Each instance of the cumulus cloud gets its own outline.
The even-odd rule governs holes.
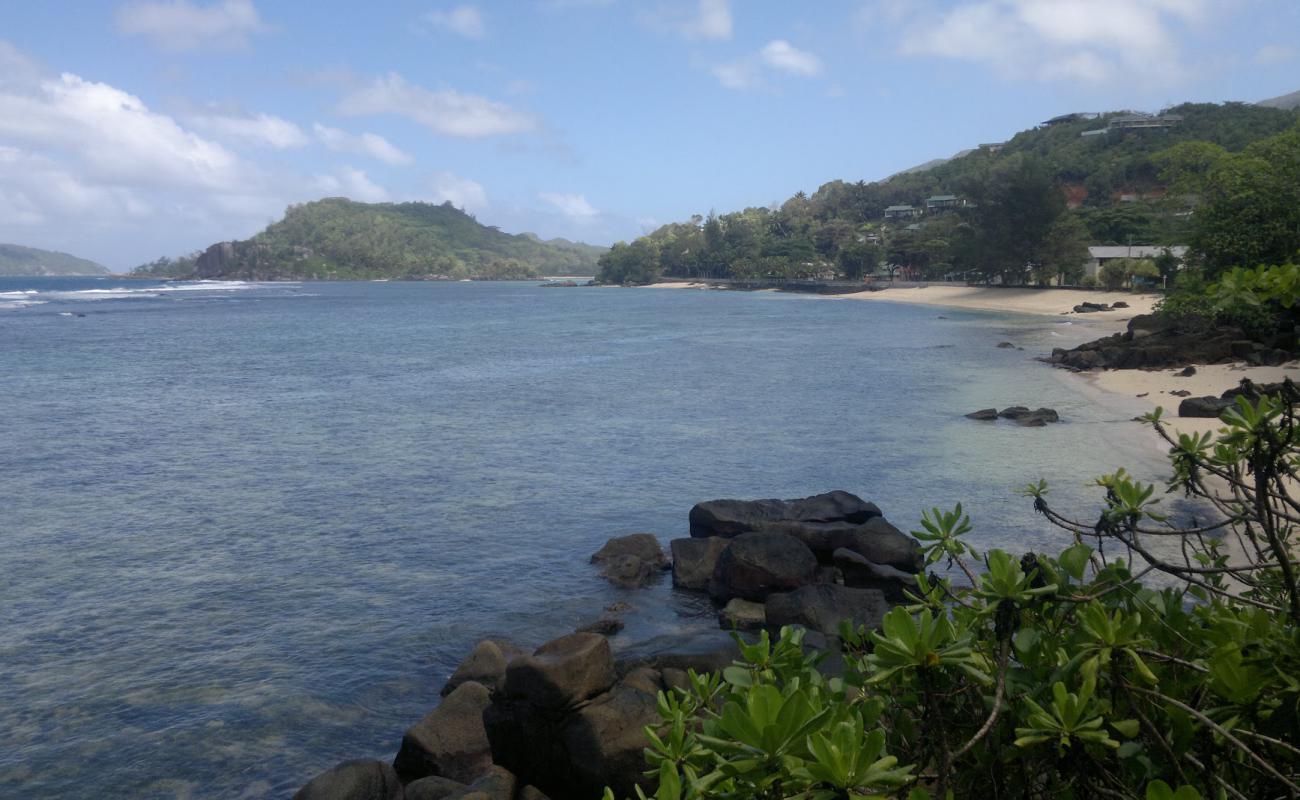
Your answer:
[[[751,90],[763,86],[763,70],[771,70],[798,77],[815,77],[823,71],[822,61],[811,52],[798,49],[785,40],[772,40],[757,53],[740,60],[714,65],[709,69],[723,88],[739,91]]]
[[[438,203],[450,202],[455,206],[468,211],[479,211],[489,206],[485,187],[473,180],[446,171],[433,174],[431,182],[434,201]]]
[[[1185,28],[1204,24],[1211,10],[1207,0],[1055,0],[1049,4],[1036,0],[981,0],[947,8],[917,2],[903,7],[893,0],[885,0],[866,6],[858,18],[876,30],[897,36],[898,50],[905,55],[924,58],[943,58],[985,65],[1009,80],[1065,81],[1098,84],[1123,80],[1166,86],[1184,79],[1188,71],[1183,61],[1178,38]]]
[[[372,181],[364,171],[345,165],[333,173],[317,176],[315,184],[316,189],[325,195],[340,196],[363,202],[383,202],[389,200],[389,193],[383,188]]]
[[[547,192],[539,192],[538,197],[565,216],[573,220],[586,220],[596,217],[600,212],[592,206],[582,194]]]
[[[169,116],[153,112],[138,98],[112,86],[87,80],[66,72],[59,77],[40,80],[35,86],[26,88],[0,87],[0,139],[45,151],[56,150],[79,165],[86,175],[98,181],[224,191],[241,182],[244,176],[241,160],[226,148],[185,129]]]
[[[309,143],[309,139],[296,124],[279,117],[262,113],[247,115],[203,114],[188,116],[187,121],[194,127],[208,132],[218,138],[233,139],[257,145],[281,149],[301,147]]]
[[[451,9],[431,11],[424,16],[424,20],[433,28],[450,32],[463,37],[473,39],[483,39],[488,31],[482,14],[477,7],[470,5],[463,5]]]
[[[666,32],[672,32],[691,40],[729,40],[733,31],[733,19],[729,0],[698,0],[696,5],[687,10],[674,6],[661,6],[653,10],[639,12],[638,18],[649,27]]]
[[[117,28],[122,34],[147,38],[160,48],[173,51],[188,51],[207,47],[221,49],[247,47],[250,37],[269,30],[251,0],[229,0],[203,5],[193,3],[188,0],[158,0],[147,2],[134,2],[122,7],[116,15]]]
[[[816,56],[809,52],[796,49],[786,40],[774,40],[765,45],[761,51],[760,55],[764,63],[775,69],[799,76],[814,76],[820,74],[822,67],[821,62]]]
[[[423,125],[436,133],[461,138],[479,138],[532,131],[538,126],[534,118],[503,103],[449,89],[433,91],[408,82],[398,73],[391,72],[344,96],[338,105],[337,112],[350,116],[359,116],[389,114],[405,117]]]
[[[312,128],[318,140],[332,151],[349,152],[370,157],[390,165],[404,165],[412,162],[412,158],[406,153],[392,144],[385,138],[375,133],[365,132],[355,135],[342,130],[315,123]]]

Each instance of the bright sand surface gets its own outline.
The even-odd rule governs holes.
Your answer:
[[[1111,312],[1097,312],[1086,317],[1119,321],[1126,321],[1136,315],[1150,313],[1160,296],[1152,294],[1130,294],[1126,292],[1084,291],[1057,289],[1033,289],[955,286],[925,286],[914,288],[893,288],[839,295],[833,297],[860,300],[921,304],[983,310],[1046,315],[1072,314],[1073,306],[1085,302],[1112,304],[1119,301],[1128,302],[1129,308]]]

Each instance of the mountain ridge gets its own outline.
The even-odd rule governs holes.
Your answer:
[[[14,244],[0,243],[0,276],[95,276],[112,274],[108,268],[96,262],[59,251],[54,251]]]

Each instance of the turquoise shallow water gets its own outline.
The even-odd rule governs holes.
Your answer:
[[[632,599],[646,617],[614,643],[710,624],[707,605],[663,587],[625,596],[597,580],[585,560],[610,535],[648,529],[666,539],[687,535],[686,512],[698,500],[724,496],[798,496],[841,487],[876,501],[901,528],[914,527],[922,508],[961,500],[976,519],[976,542],[1020,551],[1060,545],[1014,489],[1041,476],[1053,480],[1061,507],[1096,507],[1085,479],[1119,465],[1157,470],[1159,453],[1127,418],[1137,409],[1091,405],[1066,379],[1029,357],[1085,337],[1058,320],[773,294],[537,288],[532,284],[165,284],[86,279],[0,279],[0,797],[284,797],[313,774],[344,758],[393,755],[403,729],[436,703],[438,687],[475,640],[492,634],[531,644],[568,631],[617,598]],[[1040,430],[974,423],[963,412],[1018,403],[1055,406],[1066,422]],[[996,349],[1005,338],[1026,350]]]

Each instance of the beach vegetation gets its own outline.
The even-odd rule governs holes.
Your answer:
[[[1056,553],[977,551],[965,539],[975,526],[961,508],[924,514],[920,532],[928,566],[908,604],[891,609],[879,630],[841,626],[839,648],[811,649],[799,627],[740,644],[742,658],[718,674],[689,674],[689,687],[659,695],[660,725],[649,729],[648,774],[656,779],[655,800],[722,798],[1113,798],[1163,800],[1284,798],[1300,796],[1300,604],[1296,559],[1300,504],[1292,484],[1300,456],[1300,390],[1288,381],[1274,394],[1244,393],[1223,415],[1216,433],[1184,434],[1169,429],[1160,410],[1143,418],[1169,450],[1170,477],[1160,486],[1120,470],[1096,479],[1099,506],[1091,516],[1071,516],[1053,505],[1046,481],[1027,486],[1023,493],[1047,523],[1063,532],[1064,547]],[[1270,274],[1237,277],[1281,287],[1291,279]],[[1220,294],[1237,290],[1220,282]]]

